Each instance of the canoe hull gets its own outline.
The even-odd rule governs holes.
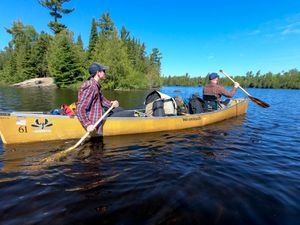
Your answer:
[[[14,144],[35,142],[59,140],[74,139],[79,139],[86,133],[85,129],[82,127],[77,117],[59,116],[40,113],[20,112],[7,113],[3,112],[0,115],[0,133],[3,144]],[[241,115],[247,113],[248,102],[248,98],[234,100],[234,104],[227,108],[219,111],[185,116],[161,117],[114,117],[108,118],[104,121],[103,130],[103,136],[108,136],[123,135],[155,132],[171,130],[176,130],[203,126]]]

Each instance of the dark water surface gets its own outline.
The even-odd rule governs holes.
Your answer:
[[[254,96],[270,104],[270,108],[264,109],[250,101],[247,115],[232,119],[205,127],[159,133],[104,138],[103,140],[93,140],[80,147],[75,153],[67,157],[63,162],[54,164],[46,168],[31,167],[43,158],[74,144],[76,142],[56,142],[4,147],[0,141],[0,224],[279,224],[300,224],[300,137],[300,90],[290,90],[246,89]],[[76,100],[78,92],[69,90],[21,89],[0,87],[0,110],[48,111],[57,107],[63,103],[70,103]],[[147,92],[143,91],[136,92],[105,92],[108,99],[118,99],[124,108],[130,108],[142,104]],[[162,87],[162,91],[173,96],[178,95],[187,96],[197,90],[196,88],[172,87]],[[239,89],[238,97],[245,96]]]

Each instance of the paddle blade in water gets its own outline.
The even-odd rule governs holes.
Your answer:
[[[250,99],[258,105],[264,108],[267,108],[271,106],[267,103],[263,101],[252,96],[248,96]]]
[[[41,162],[42,164],[46,163],[50,163],[57,162],[61,161],[61,159],[65,158],[67,155],[69,153],[77,147],[76,145],[73,146],[65,150],[55,153],[55,154],[43,159]]]

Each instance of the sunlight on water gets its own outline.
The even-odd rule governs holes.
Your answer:
[[[264,109],[250,101],[247,115],[231,119],[204,127],[175,131],[136,135],[92,139],[58,162],[44,166],[38,166],[42,159],[75,144],[77,140],[9,146],[4,146],[0,142],[0,205],[1,223],[6,224],[48,224],[273,224],[298,224],[300,205],[297,197],[300,193],[300,140],[299,105],[294,103],[300,98],[300,90],[278,90],[246,89],[254,96],[270,104],[270,108]],[[12,88],[0,88],[0,110],[8,111],[17,110],[35,110],[48,111],[64,103],[76,101],[77,92],[68,90],[49,91],[37,90],[26,91]],[[142,104],[147,92],[108,92],[104,94],[110,99],[120,99],[122,107],[129,108]],[[179,95],[186,97],[202,88],[172,87],[162,87],[163,91],[172,96]],[[243,97],[243,93],[239,91],[238,96]]]

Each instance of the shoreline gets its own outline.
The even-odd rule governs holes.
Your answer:
[[[57,88],[57,86],[54,82],[54,79],[50,77],[45,77],[47,78],[35,78],[23,81],[23,82],[18,83],[10,85],[10,86],[15,87],[25,88],[30,87],[46,87]]]

